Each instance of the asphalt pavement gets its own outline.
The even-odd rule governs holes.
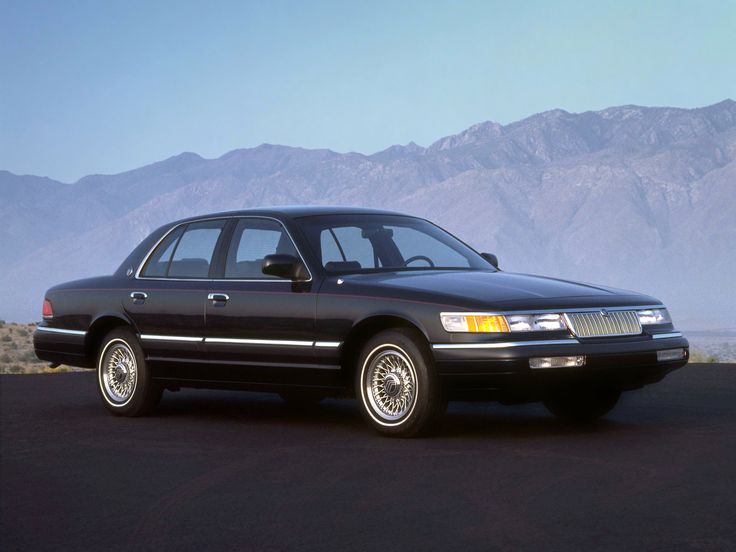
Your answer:
[[[693,365],[676,371],[659,384],[625,394],[616,409],[602,422],[581,430],[556,420],[539,405],[506,406],[490,403],[451,403],[443,430],[435,437],[415,440],[386,439],[373,433],[362,421],[354,401],[329,400],[314,408],[294,409],[273,395],[232,392],[186,390],[166,394],[154,417],[131,419],[110,416],[97,398],[94,373],[0,376],[0,550],[340,550],[403,551],[454,550],[736,550],[736,365]]]

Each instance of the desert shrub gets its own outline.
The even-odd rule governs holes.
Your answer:
[[[6,323],[5,320],[0,319],[0,328],[4,328]]]
[[[693,363],[719,363],[720,359],[715,355],[711,355],[698,350],[691,350],[689,361]]]
[[[23,372],[23,366],[19,364],[14,364],[9,367],[9,372],[11,373],[18,374]]]
[[[11,362],[12,361],[12,357],[7,353],[5,353],[1,356],[0,357],[0,362],[4,364],[7,364]]]
[[[0,339],[1,341],[6,342],[12,342],[12,338],[9,334],[5,334]]]
[[[28,362],[35,363],[39,361],[39,359],[38,359],[33,351],[27,351],[21,356],[21,360]]]
[[[27,328],[19,328],[17,333],[22,337],[27,337],[31,334],[30,333]]]

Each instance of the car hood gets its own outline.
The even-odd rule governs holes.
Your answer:
[[[417,299],[469,308],[523,309],[628,306],[659,304],[658,300],[635,292],[595,285],[527,274],[486,271],[416,271],[362,274],[341,277],[350,289],[356,291],[361,287],[366,292],[411,299]]]

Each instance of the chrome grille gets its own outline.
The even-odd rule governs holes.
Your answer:
[[[571,332],[578,337],[590,337],[636,335],[641,333],[642,329],[636,311],[607,310],[603,309],[595,312],[585,312],[565,313],[564,317]]]

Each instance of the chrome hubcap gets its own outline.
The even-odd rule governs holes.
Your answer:
[[[103,382],[105,390],[109,398],[116,402],[125,402],[131,397],[135,389],[137,376],[137,366],[134,354],[127,344],[120,342],[110,346],[106,353],[102,369]]]
[[[413,407],[416,397],[416,376],[410,360],[402,353],[396,350],[388,349],[377,354],[370,364],[365,379],[365,394],[375,413],[382,418],[389,421],[398,420],[407,414]]]
[[[403,385],[401,379],[394,373],[390,373],[383,379],[383,387],[385,392],[388,396],[393,398],[397,396],[401,393]]]

